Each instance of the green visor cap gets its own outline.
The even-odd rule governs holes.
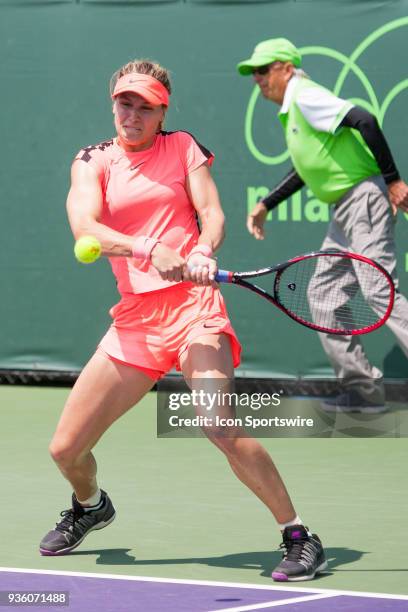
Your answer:
[[[275,61],[290,62],[296,67],[300,67],[301,63],[301,55],[297,48],[288,40],[284,38],[277,38],[260,42],[255,48],[253,53],[250,59],[241,62],[237,64],[237,69],[240,74],[244,76],[249,76],[252,72],[253,68],[269,64]]]

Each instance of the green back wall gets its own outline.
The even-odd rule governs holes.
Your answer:
[[[289,166],[275,106],[257,97],[252,80],[237,76],[235,64],[249,55],[257,41],[285,35],[304,51],[304,69],[316,80],[375,112],[383,127],[402,175],[408,178],[406,107],[408,102],[408,1],[267,1],[263,2],[139,1],[115,2],[87,0],[73,1],[0,0],[0,52],[2,139],[1,220],[2,276],[0,368],[81,369],[109,323],[108,309],[118,298],[108,263],[103,260],[92,266],[79,266],[72,256],[73,240],[66,221],[65,204],[71,159],[81,147],[101,141],[113,135],[112,117],[108,91],[109,76],[121,65],[134,57],[154,58],[172,71],[174,93],[165,129],[186,129],[217,154],[213,169],[227,217],[227,237],[219,257],[223,268],[248,269],[280,261],[298,253],[318,248],[326,231],[328,210],[304,190],[280,209],[267,224],[267,238],[263,243],[251,239],[245,227],[247,209],[285,174]],[[232,320],[244,346],[242,375],[313,375],[330,371],[316,334],[300,327],[272,307],[232,286],[224,289]],[[391,377],[404,377],[407,365],[390,332],[386,328],[363,340],[371,359]],[[407,217],[400,213],[397,229],[400,287],[408,295]]]

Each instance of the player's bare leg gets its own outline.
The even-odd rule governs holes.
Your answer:
[[[50,446],[50,452],[62,473],[73,486],[72,508],[63,512],[56,528],[47,533],[40,544],[40,552],[44,555],[56,555],[67,554],[79,545],[90,531],[107,526],[115,517],[115,510],[107,494],[98,488],[96,477],[97,466],[91,450],[109,426],[143,397],[154,386],[154,381],[143,373],[134,368],[111,361],[107,356],[97,352],[88,363],[81,374],[68,399]]]
[[[209,428],[203,428],[206,434],[213,443],[224,452],[234,472],[241,481],[258,496],[270,510],[283,531],[283,559],[271,574],[275,581],[297,581],[310,580],[318,573],[327,569],[327,564],[322,545],[317,535],[309,532],[303,525],[297,516],[285,486],[271,458],[258,441],[248,437],[239,437],[243,433],[240,427],[225,427],[222,432]],[[225,393],[232,392],[231,385],[225,382],[233,378],[232,360],[229,340],[226,335],[216,335],[202,336],[194,341],[183,356],[182,365],[183,374],[193,389],[196,381],[198,389],[204,386],[207,392],[220,390]],[[229,411],[223,406],[218,409],[223,414]],[[229,408],[230,416],[233,416],[233,410]]]
[[[226,456],[235,474],[270,510],[278,523],[288,523],[296,517],[296,512],[280,475],[270,456],[257,440],[249,437],[242,437],[243,431],[237,427],[224,427],[221,437],[216,430],[209,428],[204,429],[207,436]],[[182,371],[185,378],[194,388],[195,380],[199,390],[204,380],[207,393],[211,387],[215,394],[219,389],[226,393],[233,391],[231,384],[233,377],[232,357],[229,338],[224,334],[217,335],[205,335],[196,339],[189,347],[182,356],[181,363]]]
[[[96,491],[96,463],[91,450],[106,430],[122,415],[138,402],[155,385],[153,380],[137,369],[114,362],[104,355],[97,352],[86,365],[71,392],[66,403],[50,446],[50,453],[65,477],[70,481],[78,499],[87,499]]]

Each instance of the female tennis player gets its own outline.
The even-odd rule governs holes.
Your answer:
[[[111,79],[111,91],[116,138],[82,149],[72,164],[72,182],[67,201],[68,216],[74,236],[93,235],[100,241],[104,255],[109,258],[122,300],[110,310],[114,321],[79,377],[68,399],[50,446],[50,454],[73,488],[72,508],[61,513],[62,519],[41,541],[40,552],[44,555],[68,554],[79,545],[90,531],[103,528],[114,520],[115,510],[106,492],[100,489],[96,479],[96,462],[91,450],[111,424],[139,401],[165,373],[175,366],[189,382],[206,379],[225,386],[233,377],[233,370],[240,362],[240,345],[228,318],[222,297],[214,282],[217,266],[213,254],[223,241],[224,219],[217,191],[209,170],[214,155],[185,131],[164,132],[163,125],[171,91],[168,73],[162,66],[146,60],[135,60],[120,68]],[[292,534],[293,545],[274,577],[278,579],[310,579],[326,565],[320,541],[303,527],[271,458],[257,441],[240,435],[239,428],[224,429],[222,437],[209,427],[205,434],[224,453],[234,472],[270,509],[282,531],[286,529]]]

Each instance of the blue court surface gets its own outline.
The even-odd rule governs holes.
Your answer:
[[[408,596],[328,590],[299,587],[293,584],[289,586],[268,586],[245,584],[172,579],[164,579],[129,576],[89,574],[81,573],[0,568],[0,608],[32,608],[39,612],[59,609],[71,612],[89,612],[93,610],[108,612],[240,612],[256,610],[268,610],[279,607],[291,612],[373,612],[408,612]],[[29,605],[10,604],[7,598],[9,592],[42,593],[64,592],[69,594],[65,604]]]

